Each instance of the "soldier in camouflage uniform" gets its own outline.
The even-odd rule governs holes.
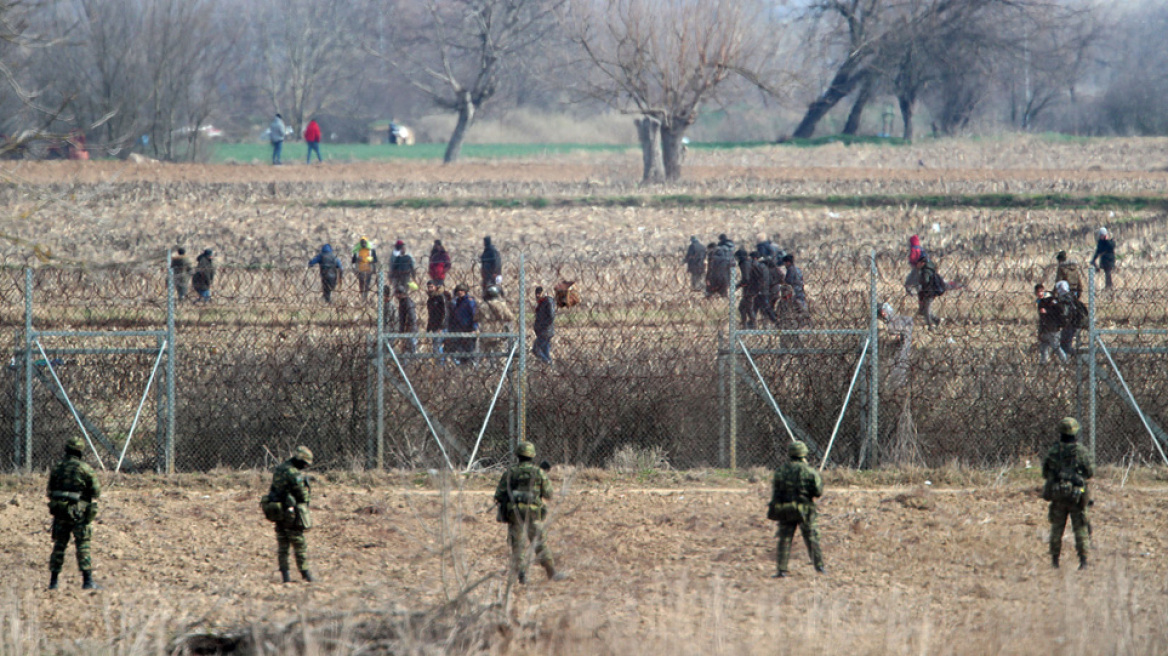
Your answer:
[[[1044,479],[1043,498],[1050,502],[1048,516],[1051,526],[1049,547],[1053,567],[1059,567],[1061,548],[1067,517],[1071,518],[1080,570],[1087,567],[1091,528],[1087,514],[1089,499],[1086,481],[1094,476],[1094,460],[1086,448],[1076,441],[1081,427],[1076,419],[1067,417],[1060,422],[1060,441],[1052,446],[1044,460],[1042,470]]]
[[[795,441],[788,448],[790,462],[778,469],[774,474],[772,499],[768,509],[768,519],[778,522],[777,572],[775,578],[787,577],[791,543],[796,529],[800,529],[816,571],[822,574],[826,572],[820,546],[815,499],[823,495],[823,485],[820,475],[806,463],[807,447],[803,442]]]
[[[550,580],[559,581],[567,577],[564,573],[556,571],[553,556],[546,543],[546,533],[543,521],[546,517],[546,507],[544,501],[552,498],[552,484],[543,470],[533,462],[536,452],[534,444],[525,441],[519,443],[516,449],[518,463],[505,472],[499,481],[494,498],[499,508],[498,519],[508,524],[508,541],[511,551],[511,565],[521,584],[526,582],[525,542],[529,539],[535,554]]]
[[[305,533],[312,525],[309,510],[311,498],[310,482],[302,471],[313,463],[313,454],[307,447],[299,446],[290,458],[275,470],[268,498],[282,503],[285,510],[280,520],[275,522],[275,529],[278,545],[278,563],[283,583],[291,582],[289,567],[289,549],[293,548],[299,570],[304,580],[310,582],[315,581],[309,567]]]
[[[83,577],[83,589],[95,589],[99,587],[93,582],[90,549],[92,533],[92,523],[97,513],[101,487],[93,469],[83,459],[85,443],[79,436],[68,439],[65,450],[65,457],[53,470],[50,476],[47,489],[50,511],[53,517],[52,536],[54,543],[50,561],[50,590],[58,589],[58,577],[63,565],[70,536],[74,537],[77,562]]]

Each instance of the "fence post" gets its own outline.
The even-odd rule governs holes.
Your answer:
[[[375,416],[375,433],[372,437],[373,441],[368,450],[372,458],[371,464],[373,468],[380,470],[384,468],[385,448],[385,378],[386,374],[385,353],[385,300],[384,296],[385,282],[385,271],[379,269],[377,273],[377,287],[376,291],[377,305],[377,318],[375,354],[376,393],[375,398],[376,407]]]
[[[176,301],[176,294],[173,268],[167,266],[167,324],[166,375],[166,415],[165,458],[164,465],[166,474],[173,474],[175,470],[175,431],[176,423],[175,418],[176,406],[175,397],[176,383],[175,379],[176,371],[176,323],[175,319]]]
[[[738,412],[737,401],[737,344],[735,308],[736,279],[738,270],[736,266],[732,265],[730,271],[728,293],[728,350],[728,389],[729,423],[728,433],[729,453],[729,466],[731,470],[737,470],[737,416]]]
[[[726,361],[730,357],[728,348],[724,351],[717,353],[717,375],[719,415],[719,427],[718,466],[725,469],[728,465],[727,446],[727,428],[729,419],[726,386],[727,381],[726,374]],[[723,341],[723,335],[719,332],[716,346],[720,350],[724,348]]]
[[[519,273],[518,290],[519,304],[518,321],[519,343],[518,350],[517,427],[516,444],[512,444],[512,451],[519,441],[527,441],[527,365],[526,310],[526,275],[525,254],[520,253],[519,260]]]
[[[1096,454],[1097,389],[1097,367],[1096,363],[1098,338],[1096,324],[1096,302],[1095,271],[1094,267],[1088,267],[1088,287],[1089,291],[1088,304],[1088,334],[1089,338],[1088,351],[1088,395],[1089,399],[1088,410],[1088,446],[1093,458]]]
[[[28,474],[32,469],[33,419],[33,360],[32,356],[33,304],[33,270],[25,267],[24,303],[25,315],[24,338],[24,393],[23,398],[24,408],[23,445],[20,445],[21,439],[17,437],[22,468]]]
[[[870,445],[870,451],[874,461],[879,442],[879,351],[878,347],[879,333],[879,321],[877,283],[878,275],[876,260],[876,252],[873,248],[870,254],[870,278],[869,301],[870,310],[869,341],[869,391],[868,438]]]

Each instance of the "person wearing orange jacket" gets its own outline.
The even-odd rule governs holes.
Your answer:
[[[321,130],[317,122],[314,119],[309,121],[304,131],[304,138],[307,145],[307,163],[310,164],[313,151],[317,156],[319,164],[323,162],[320,151]]]

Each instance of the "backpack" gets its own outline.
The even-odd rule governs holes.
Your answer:
[[[929,291],[935,296],[942,296],[947,290],[947,283],[939,273],[934,269],[930,282]]]
[[[1077,295],[1082,292],[1082,287],[1081,276],[1077,262],[1064,262],[1058,266],[1058,277],[1067,282],[1070,290]]]
[[[372,272],[372,266],[373,260],[372,253],[372,249],[368,247],[364,247],[357,250],[357,271],[361,273],[368,273]]]
[[[1059,457],[1060,469],[1056,477],[1048,481],[1044,487],[1044,498],[1049,501],[1058,501],[1073,504],[1079,504],[1082,500],[1085,490],[1086,483],[1075,467],[1076,460],[1073,455],[1073,449],[1060,449]],[[1069,464],[1068,455],[1071,455]]]

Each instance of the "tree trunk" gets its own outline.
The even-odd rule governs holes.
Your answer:
[[[866,106],[871,99],[875,80],[875,75],[868,73],[862,73],[863,79],[860,89],[854,102],[843,130],[842,134],[852,136],[856,135],[860,126],[863,112]]]
[[[818,122],[841,100],[851,93],[859,80],[860,74],[853,74],[857,63],[852,60],[848,60],[840,67],[827,90],[819,97],[811,103],[803,119],[792,135],[793,138],[809,138],[813,135]]]
[[[643,172],[642,185],[662,181],[662,173],[661,150],[659,146],[659,137],[661,125],[660,120],[647,116],[634,120],[642,150],[643,160]]]
[[[915,103],[915,98],[900,96],[898,100],[902,116],[903,124],[903,137],[906,142],[911,142],[913,137],[913,107]]]
[[[448,143],[444,156],[444,163],[454,163],[460,155],[461,148],[465,135],[475,116],[476,107],[468,92],[465,92],[459,103],[459,114],[457,123]]]
[[[661,126],[661,134],[663,162],[666,181],[674,181],[679,180],[681,176],[683,137],[688,125],[678,125],[671,128]]]

